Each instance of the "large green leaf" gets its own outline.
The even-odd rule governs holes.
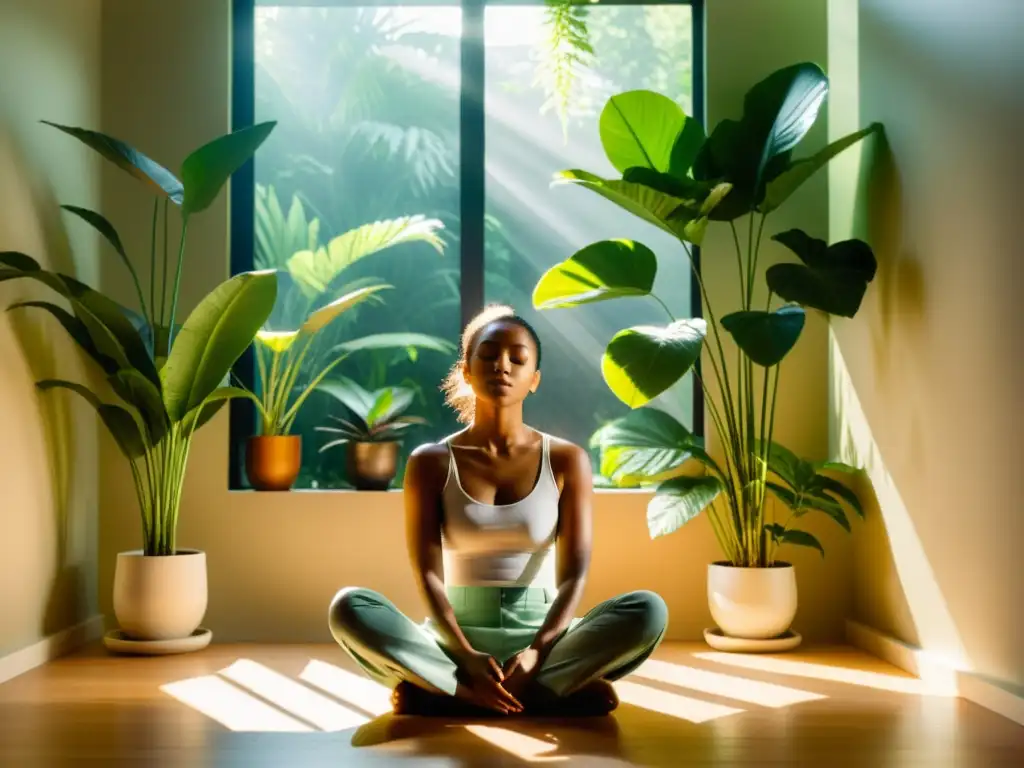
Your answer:
[[[334,347],[332,351],[350,353],[356,351],[390,349],[424,349],[449,354],[453,353],[457,349],[456,345],[445,339],[424,334],[408,332],[393,332],[387,333],[371,334],[340,343]]]
[[[125,250],[118,234],[112,224],[102,215],[88,209],[70,205],[61,205],[62,209],[74,214],[82,219],[96,229],[110,244],[114,249],[138,286],[138,279],[137,274]]]
[[[667,326],[638,326],[621,331],[609,342],[602,359],[602,373],[606,382],[614,394],[631,408],[640,407],[667,390],[689,371],[700,356],[702,343],[706,333],[706,322],[700,318],[678,320]]]
[[[166,196],[173,202],[180,205],[183,201],[184,193],[182,184],[170,171],[124,142],[95,131],[62,125],[44,120],[42,122],[58,129],[76,138],[131,175],[144,182],[154,191]]]
[[[680,178],[685,177],[704,139],[703,127],[696,121],[687,117],[680,106],[668,97],[648,90],[635,90],[611,96],[602,111],[599,121],[599,131],[602,145],[611,164],[622,173],[629,167],[640,166],[671,174]]]
[[[369,429],[368,420],[376,399],[374,393],[370,392],[351,379],[343,376],[339,376],[331,379],[322,381],[317,387],[318,391],[324,392],[338,401],[354,414],[361,422],[361,426],[364,432]]]
[[[293,193],[291,203],[286,216],[272,184],[267,187],[257,184],[255,198],[255,228],[256,250],[254,264],[256,269],[286,269],[288,260],[299,251],[317,249],[319,242],[320,222],[318,218],[308,219],[303,204],[297,195]]]
[[[790,162],[787,167],[767,184],[765,195],[757,209],[764,213],[768,213],[776,209],[790,197],[796,190],[834,157],[867,136],[882,129],[882,124],[876,122],[865,128],[838,139],[810,157]]]
[[[832,478],[821,475],[817,475],[815,482],[821,489],[838,497],[844,501],[863,519],[864,515],[863,507],[857,494],[851,489]]]
[[[100,354],[115,361],[119,368],[132,367],[138,370],[155,384],[159,383],[159,377],[148,347],[129,318],[126,308],[97,291],[69,276],[44,270],[35,260],[22,252],[0,252],[0,266],[10,267],[0,273],[0,281],[27,277],[38,281],[65,297],[70,302],[75,315],[86,329],[93,344]]]
[[[444,227],[439,219],[429,219],[421,215],[416,215],[366,224],[346,232],[316,250],[301,250],[293,254],[287,262],[289,272],[309,296],[315,296],[326,291],[341,272],[357,261],[370,255],[403,243],[416,242],[425,242],[442,254],[444,247],[443,241],[437,233]]]
[[[192,152],[182,164],[181,173],[184,189],[181,213],[186,217],[205,209],[213,202],[228,179],[247,161],[253,156],[260,145],[264,142],[276,125],[274,120],[240,129],[219,137]]]
[[[145,427],[151,444],[159,442],[167,432],[169,425],[168,415],[164,406],[160,390],[151,382],[134,369],[123,369],[109,376],[108,381],[116,394],[133,407],[139,414]]]
[[[662,480],[665,473],[678,469],[693,455],[689,448],[695,439],[691,432],[673,417],[658,409],[647,407],[637,409],[601,427],[591,438],[591,445],[600,449],[600,473],[618,485],[629,485]]]
[[[539,309],[563,308],[628,296],[644,296],[649,294],[653,286],[657,269],[657,257],[647,246],[633,241],[616,239],[599,241],[586,246],[565,261],[549,269],[538,282],[533,291],[533,306]]]
[[[721,320],[721,324],[733,337],[739,347],[754,362],[761,366],[770,367],[778,364],[795,345],[803,328],[805,320],[805,312],[800,306],[785,306],[773,312],[757,311],[741,311],[724,316]]]
[[[57,379],[48,379],[37,382],[37,387],[44,391],[57,388],[69,389],[79,395],[95,408],[113,438],[125,456],[131,459],[137,458],[145,453],[146,447],[139,425],[130,412],[116,405],[105,404],[93,393],[85,387],[76,383]]]
[[[269,317],[275,303],[277,288],[276,274],[272,271],[240,273],[224,282],[202,300],[184,323],[161,372],[164,402],[172,422],[182,421],[187,412],[203,403],[221,384],[240,355],[252,342],[257,332]]]
[[[823,70],[816,64],[805,62],[784,68],[773,73],[750,89],[744,100],[744,119],[753,129],[753,136],[758,140],[764,139],[757,170],[757,177],[763,180],[765,167],[771,159],[794,148],[803,138],[813,125],[828,92],[828,79]]]
[[[43,301],[24,301],[12,305],[7,309],[11,310],[21,308],[38,308],[47,312],[56,318],[76,343],[108,374],[116,373],[120,368],[117,361],[101,353],[93,341],[85,324],[62,307]]]
[[[300,328],[300,333],[309,334],[315,334],[343,313],[366,300],[379,291],[392,288],[392,286],[380,284],[358,289],[342,296],[332,302],[310,314]]]
[[[728,199],[730,188],[728,183],[706,184],[700,188],[707,191],[705,198],[688,201],[669,195],[643,184],[622,180],[606,180],[582,170],[568,170],[555,173],[553,184],[572,184],[584,187],[615,203],[632,214],[678,238],[697,245],[701,243],[707,227],[708,217],[723,198]]]
[[[710,505],[723,489],[721,481],[715,476],[693,477],[682,476],[666,481],[659,486],[653,499],[648,503],[647,518],[649,533],[652,539],[672,533],[697,516]]]
[[[816,537],[805,531],[794,529],[785,529],[781,524],[775,523],[771,523],[764,526],[778,544],[789,544],[808,547],[817,549],[823,558],[825,554],[823,547]]]
[[[709,214],[712,220],[731,221],[755,209],[764,198],[766,186],[790,165],[789,153],[806,134],[815,121],[828,89],[828,81],[821,69],[813,63],[802,63],[778,70],[752,87],[745,97],[743,114],[740,120],[726,119],[719,122],[703,145],[694,163],[693,174],[696,179],[708,181],[727,181],[733,185],[732,192]]]
[[[871,248],[865,242],[855,239],[843,241],[829,246],[825,241],[811,237],[800,230],[794,229],[774,235],[772,239],[786,246],[800,258],[803,264],[775,264],[766,270],[766,279],[770,289],[785,300],[843,317],[853,317],[857,312],[869,284],[874,278],[878,264]]]
[[[847,517],[840,503],[834,499],[826,495],[812,494],[805,494],[800,497],[802,508],[823,512],[834,520],[849,533],[852,530]]]

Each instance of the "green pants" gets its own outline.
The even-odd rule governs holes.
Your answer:
[[[333,598],[329,611],[329,627],[336,641],[370,677],[391,689],[403,680],[435,692],[455,694],[457,666],[440,643],[440,637],[430,620],[418,625],[401,613],[389,600],[371,589],[345,588]],[[661,597],[650,591],[634,591],[601,603],[583,617],[574,619],[570,627],[555,643],[534,680],[559,696],[567,696],[595,679],[616,680],[632,672],[657,648],[667,628],[668,610]],[[457,620],[471,646],[494,657],[502,664],[531,643],[554,599],[554,592],[539,588],[471,587],[450,587],[446,590]]]

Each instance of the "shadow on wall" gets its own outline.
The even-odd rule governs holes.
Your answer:
[[[830,333],[831,420],[839,458],[865,470],[857,491],[864,504],[866,517],[854,558],[857,578],[853,617],[904,642],[933,651],[957,668],[969,667],[962,640],[913,519],[889,471],[834,332]],[[927,299],[920,260],[905,241],[903,188],[897,159],[883,131],[864,148],[859,169],[853,235],[872,243],[878,263],[878,273],[865,301],[861,335],[870,345],[872,382],[884,390],[892,388],[885,381],[900,372],[891,357],[893,348],[905,348],[907,339],[923,333]],[[908,421],[906,428],[911,436],[907,451],[919,449],[924,429],[912,413],[896,413],[890,416]],[[893,338],[896,333],[903,337],[897,346]]]
[[[33,383],[46,378],[75,378],[75,374],[84,373],[78,365],[68,366],[59,362],[60,352],[71,349],[67,344],[54,345],[54,332],[63,333],[53,318],[34,308],[11,308],[22,301],[54,301],[54,294],[31,280],[4,281],[0,290],[0,306],[10,325],[20,355],[31,380],[17,385],[32,388],[46,449],[46,457],[51,483],[50,501],[55,519],[56,568],[46,605],[41,632],[45,637],[78,623],[86,613],[85,592],[88,582],[82,564],[69,561],[69,540],[73,526],[72,509],[82,510],[81,504],[74,505],[76,425],[68,397],[40,397]],[[41,252],[27,254],[56,271],[74,276],[75,265],[68,236],[62,220],[60,207],[46,178],[30,161],[10,128],[0,122],[0,187],[4,201],[20,200],[0,216],[0,250],[22,250],[27,242],[41,247]]]

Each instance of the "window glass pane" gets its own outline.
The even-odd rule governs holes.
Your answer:
[[[354,352],[329,374],[348,377],[369,391],[391,386],[411,387],[416,394],[406,414],[427,420],[405,432],[402,457],[414,446],[456,430],[455,417],[444,407],[439,385],[454,361],[460,322],[459,221],[459,39],[462,12],[456,7],[302,7],[260,5],[256,8],[256,121],[277,120],[278,127],[256,156],[256,268],[280,268],[282,276],[272,327],[277,330],[296,329],[310,312],[355,289],[376,284],[393,286],[337,318],[318,336],[304,360],[295,395],[336,356],[335,346],[375,335],[413,332],[452,343],[451,352],[410,345]],[[316,428],[339,426],[332,417],[350,416],[346,408],[326,393],[315,392],[300,410],[292,431],[303,437],[303,462],[296,488],[346,488],[346,446],[319,451],[333,436]],[[429,234],[444,248],[441,255],[424,237]],[[400,460],[395,483],[400,483],[404,461]],[[420,217],[403,225],[401,217]]]
[[[659,257],[655,290],[678,319],[691,316],[689,261],[679,241],[583,188],[549,187],[555,171],[580,168],[606,178],[619,176],[606,158],[599,138],[598,117],[609,96],[628,90],[646,88],[671,96],[692,116],[692,75],[691,12],[689,6],[595,6],[587,8],[586,19],[595,56],[572,85],[566,133],[556,110],[544,108],[547,95],[542,85],[545,74],[543,52],[550,47],[549,10],[542,6],[488,7],[485,18],[486,68],[486,300],[511,304],[536,327],[544,343],[541,388],[527,403],[527,420],[537,427],[585,446],[596,427],[629,411],[607,388],[600,373],[601,354],[615,332],[631,325],[668,322],[667,315],[651,297],[622,299],[565,310],[533,311],[530,297],[540,274],[587,244],[607,238],[628,238],[647,244]],[[692,426],[692,376],[688,376],[655,403],[686,424]]]

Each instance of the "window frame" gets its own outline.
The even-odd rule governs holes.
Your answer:
[[[460,283],[461,319],[463,328],[485,305],[485,209],[486,205],[485,66],[484,17],[486,6],[526,6],[543,4],[543,0],[275,0],[273,5],[315,7],[462,6],[463,31],[460,40],[459,194],[460,204]],[[255,9],[259,0],[231,0],[231,130],[238,130],[255,124]],[[236,172],[230,184],[230,274],[252,270],[255,250],[255,196],[254,163],[251,159]],[[705,0],[599,0],[602,6],[688,5],[692,13],[693,116],[706,126],[705,77]],[[244,451],[247,439],[256,433],[255,408],[245,399],[233,399],[229,406],[229,490],[245,489]],[[255,356],[251,345],[235,365],[235,374],[246,387],[253,387],[256,375]],[[694,435],[704,437],[704,398],[700,387],[693,387],[692,420]],[[692,280],[689,300],[693,317],[703,316],[699,282]],[[692,250],[695,269],[701,274],[701,249],[695,245]],[[695,367],[698,377],[702,371],[699,358]]]

